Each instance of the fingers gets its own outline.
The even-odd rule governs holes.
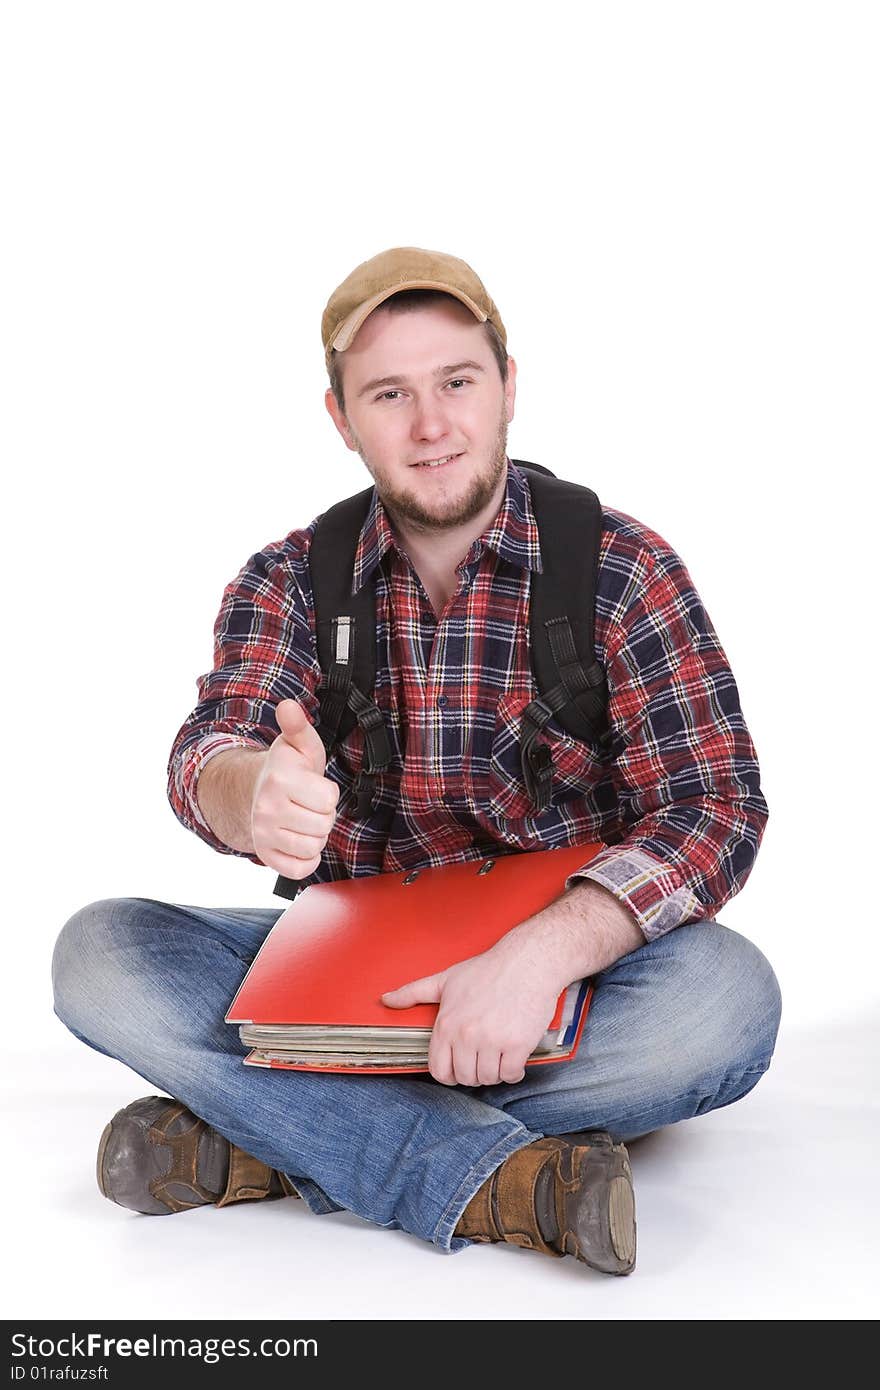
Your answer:
[[[257,856],[265,866],[272,869],[284,877],[297,881],[307,877],[317,869],[321,862],[321,855],[319,854],[309,859],[303,859],[275,850],[264,848],[256,848]]]
[[[441,1084],[452,1086],[458,1084],[453,1065],[452,1048],[450,1044],[438,1042],[433,1037],[429,1046],[428,1066],[431,1074]]]
[[[514,1053],[501,1053],[491,1048],[478,1053],[465,1046],[432,1041],[429,1051],[429,1070],[436,1080],[446,1085],[491,1086],[501,1083],[515,1084],[525,1078],[525,1066],[522,1057]]]
[[[447,1042],[441,1033],[438,1037],[434,1032],[429,1046],[428,1065],[431,1073],[437,1081],[447,1085],[461,1085],[474,1086],[493,1082],[478,1080],[478,1054],[472,1047],[454,1038]],[[491,1052],[487,1052],[484,1065],[486,1075],[492,1076]],[[498,1058],[496,1053],[494,1074],[497,1081]]]
[[[508,1084],[515,1084],[523,1080],[526,1075],[524,1061],[520,1055],[502,1053],[500,1061],[498,1081]]]
[[[380,998],[390,1007],[404,1008],[420,1002],[440,1002],[443,984],[447,972],[443,971],[430,976],[420,978],[385,992]]]
[[[280,813],[279,830],[287,833],[326,840],[335,818],[332,813],[324,814],[288,799],[287,804]]]
[[[268,834],[259,836],[260,846],[259,855],[263,859],[263,851],[303,861],[317,858],[319,863],[330,833],[319,836],[298,834],[275,827]]]
[[[297,801],[292,800],[286,788],[269,780],[256,797],[252,808],[251,825],[255,851],[264,864],[277,868],[274,856],[303,861],[315,861],[311,869],[293,874],[285,872],[285,876],[300,878],[317,866],[335,822],[335,810],[319,810],[337,797],[329,792],[336,785],[303,770],[296,786]]]
[[[275,713],[280,732],[280,737],[290,746],[306,758],[312,770],[322,774],[326,765],[326,752],[322,739],[308,718],[302,705],[294,699],[284,699],[276,707]]]
[[[477,1063],[479,1054],[474,1052],[471,1048],[452,1045],[452,1062],[454,1075],[459,1084],[469,1086],[475,1086],[479,1084]]]
[[[290,878],[300,879],[315,871],[334,825],[340,793],[339,784],[323,775],[323,747],[320,767],[316,767],[317,755],[308,753],[306,738],[300,725],[302,711],[295,701],[281,701],[281,705],[295,706],[293,713],[282,711],[281,722],[287,733],[299,741],[294,745],[283,732],[273,743],[254,791],[251,809],[251,827],[255,853],[263,863]],[[309,726],[312,735],[320,741],[314,729]]]
[[[288,803],[323,816],[333,815],[338,804],[340,785],[303,762],[303,755],[280,738],[270,748],[264,776],[259,787],[261,796],[266,799],[274,797],[277,801],[276,812],[284,817],[285,825],[289,814]]]

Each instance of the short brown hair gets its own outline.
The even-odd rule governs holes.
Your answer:
[[[398,313],[449,300],[460,303],[454,296],[432,289],[408,289],[393,295],[383,301],[379,308]],[[508,373],[508,356],[506,348],[495,326],[488,319],[482,325],[500,372],[502,383],[506,384]],[[341,411],[345,411],[341,366],[341,358],[345,355],[333,349],[330,354],[328,369],[330,384],[335,399]]]

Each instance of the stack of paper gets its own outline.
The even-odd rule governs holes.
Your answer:
[[[298,1064],[333,1069],[341,1067],[398,1070],[404,1066],[426,1070],[431,1030],[427,1028],[338,1026],[334,1028],[293,1024],[284,1026],[252,1024],[239,1027],[241,1042],[254,1049],[247,1059],[248,1064],[265,1066]],[[562,1007],[556,1010],[561,1022],[549,1028],[531,1055],[530,1060],[570,1057],[586,1012],[590,993],[589,981],[581,980],[570,984],[561,999]]]

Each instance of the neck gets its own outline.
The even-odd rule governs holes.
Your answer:
[[[441,583],[444,577],[454,581],[456,569],[466,556],[475,540],[485,532],[497,516],[503,502],[507,481],[507,470],[505,469],[491,498],[478,514],[459,526],[450,528],[423,526],[398,516],[386,505],[386,511],[396,538],[424,579],[425,572]]]

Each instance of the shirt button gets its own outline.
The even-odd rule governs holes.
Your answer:
[[[448,697],[444,695],[440,695],[437,700],[437,707],[444,707],[448,701]]]

